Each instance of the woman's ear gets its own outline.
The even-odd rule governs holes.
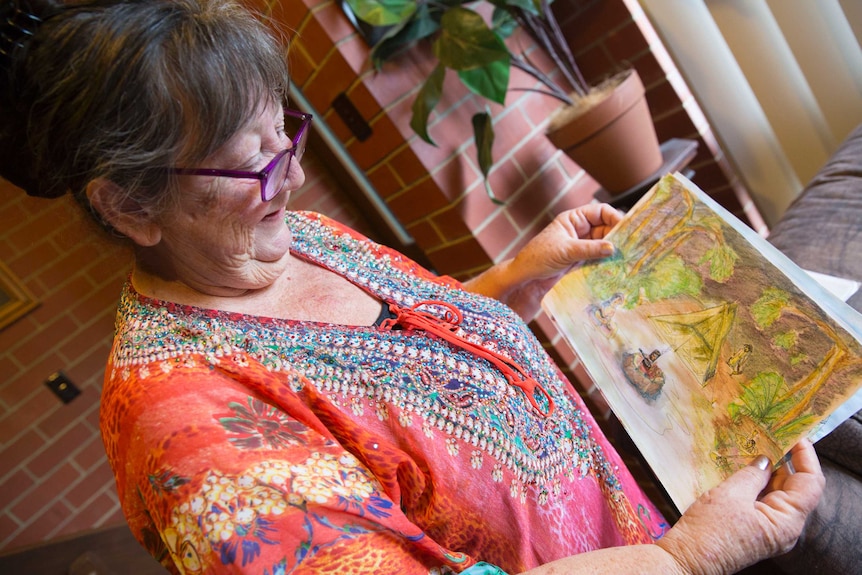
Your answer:
[[[91,206],[105,222],[140,246],[149,247],[156,245],[161,239],[161,229],[148,212],[136,201],[129,196],[124,189],[113,182],[104,178],[98,178],[89,182],[86,189],[86,195]]]

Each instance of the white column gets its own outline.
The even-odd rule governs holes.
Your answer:
[[[704,0],[640,0],[641,4],[669,51],[694,95],[707,117],[716,136],[755,202],[768,226],[776,223],[802,186],[780,144],[764,111]]]

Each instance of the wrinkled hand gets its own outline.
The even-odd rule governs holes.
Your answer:
[[[825,480],[812,444],[806,439],[791,449],[793,474],[785,464],[772,475],[767,461],[766,470],[754,464],[742,468],[715,488],[700,497],[683,515],[679,521],[657,544],[673,556],[684,572],[702,574],[733,573],[760,560],[789,551],[794,545],[801,533],[808,514],[815,508],[822,492]]]
[[[538,312],[542,297],[564,274],[582,261],[610,256],[613,252],[613,244],[602,239],[622,218],[622,214],[609,205],[593,203],[561,213],[546,227],[526,244],[513,259],[500,264],[468,286],[475,291],[499,299],[514,309],[529,322]]]
[[[613,244],[602,240],[607,234],[622,218],[622,214],[609,205],[593,203],[561,213],[546,227],[523,247],[511,263],[527,281],[542,280],[552,278],[557,280],[575,265],[583,261],[610,256],[613,252]]]

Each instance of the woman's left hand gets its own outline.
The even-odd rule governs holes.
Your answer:
[[[613,253],[613,245],[602,238],[622,219],[622,215],[610,205],[593,203],[561,213],[545,228],[527,243],[514,258],[500,263],[465,284],[472,291],[499,299],[514,309],[527,321],[532,320],[538,312],[542,297],[564,274],[582,261],[606,257]]]

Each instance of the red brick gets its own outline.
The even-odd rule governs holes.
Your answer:
[[[554,201],[567,182],[559,169],[550,169],[540,173],[526,188],[519,196],[512,201],[508,210],[519,230],[525,230],[543,214]]]
[[[0,260],[7,260],[17,256],[18,250],[11,245],[8,241],[4,239],[0,239]]]
[[[523,230],[518,236],[513,239],[507,250],[498,255],[499,259],[506,259],[515,257],[518,253],[530,239],[544,227],[545,223],[543,222],[538,222],[528,230]]]
[[[296,85],[304,89],[310,81],[316,67],[316,63],[312,61],[308,53],[300,43],[291,43],[287,56],[288,67],[291,79]],[[319,110],[326,110],[326,103],[316,102],[311,103]]]
[[[399,220],[407,225],[416,220],[423,218],[448,205],[447,199],[433,180],[429,179],[396,196],[387,200],[387,204]]]
[[[60,354],[68,360],[70,364],[75,364],[83,357],[90,353],[93,348],[98,346],[102,349],[112,341],[116,314],[116,303],[105,308],[90,325],[78,330],[75,337],[63,343],[59,350]],[[105,360],[106,355],[101,359]]]
[[[477,239],[491,259],[496,260],[497,256],[504,252],[513,241],[517,238],[518,234],[517,230],[505,213],[500,213],[493,218],[477,235]]]
[[[5,327],[0,333],[0,348],[6,353],[22,341],[28,338],[38,327],[29,314],[19,319],[13,323]]]
[[[575,0],[554,2],[553,10],[557,17],[563,30],[564,35],[575,48],[592,44],[598,41],[610,30],[617,28],[633,18],[623,0],[604,0],[600,2],[579,2]]]
[[[406,228],[406,230],[414,239],[419,247],[426,251],[438,246],[442,243],[443,239],[435,227],[427,218],[416,222]]]
[[[650,87],[645,94],[649,109],[653,117],[659,117],[680,107],[682,103],[681,99],[674,89],[670,82],[664,81]]]
[[[456,205],[458,211],[469,229],[475,230],[494,214],[504,208],[499,205],[492,202],[482,184],[476,184]]]
[[[595,383],[589,375],[580,360],[577,364],[571,367],[572,371],[575,376],[575,381],[571,381],[578,389],[578,390],[582,395],[591,393],[595,389]]]
[[[86,446],[74,456],[75,463],[85,471],[85,476],[88,477],[91,470],[95,466],[104,464],[107,460],[104,445],[99,434],[94,434],[91,438]]]
[[[20,344],[13,349],[13,358],[24,365],[30,365],[49,354],[53,356],[52,350],[61,342],[75,335],[78,328],[68,316],[60,316],[48,324],[40,326],[39,330],[24,338]]]
[[[399,150],[387,161],[391,171],[394,166],[396,181],[400,182],[394,190],[402,189],[406,186],[409,186],[428,176],[431,170],[431,166],[423,163],[424,158],[420,159],[416,149],[406,146]]]
[[[42,210],[34,217],[27,220],[27,225],[23,225],[9,233],[7,238],[17,250],[22,251],[52,235],[66,223],[69,214],[61,206],[53,204],[46,204]]]
[[[433,179],[449,201],[453,201],[464,195],[465,191],[473,186],[478,182],[482,181],[482,177],[479,171],[474,166],[472,162],[465,162],[463,156],[456,154],[432,172]]]
[[[45,510],[38,513],[29,525],[17,533],[9,543],[9,547],[18,547],[31,545],[48,539],[56,529],[58,525],[62,523],[68,519],[72,513],[62,501],[58,501]]]
[[[485,103],[480,101],[478,97],[473,96],[456,103],[456,105],[446,110],[438,110],[438,115],[432,117],[429,123],[428,130],[429,135],[442,151],[450,153],[462,147],[465,143],[469,143],[474,148],[474,134],[472,120],[474,115],[485,110]],[[491,106],[492,118],[496,119],[499,115],[499,106]],[[465,152],[472,158],[477,157],[474,149]],[[494,149],[501,149],[498,140],[495,136]],[[497,124],[495,119],[495,133]]]
[[[724,172],[716,162],[710,162],[705,164],[700,164],[694,167],[694,174],[691,180],[707,193],[711,194],[715,191],[728,186],[729,182]]]
[[[27,278],[32,274],[36,273],[40,268],[50,264],[59,257],[60,253],[54,245],[49,241],[41,241],[21,251],[20,255],[16,258],[8,261],[8,266],[17,277],[26,283]]]
[[[389,163],[378,166],[367,173],[367,175],[377,194],[382,198],[387,198],[399,192],[404,189],[404,184],[393,171]],[[427,176],[427,171],[423,173]]]
[[[102,229],[90,216],[82,211],[78,205],[74,203],[69,195],[69,202],[63,207],[64,223],[56,229],[50,239],[60,251],[65,251],[101,240],[104,236]]]
[[[13,440],[8,440],[4,441],[4,446],[0,453],[0,459],[3,463],[2,469],[4,474],[12,470],[25,461],[34,453],[45,444],[45,440],[32,430],[27,430],[25,433]]]
[[[106,526],[125,525],[126,521],[125,517],[119,504],[115,503],[115,506],[113,510],[108,516],[104,518],[99,526],[102,527]]]
[[[130,249],[119,246],[112,246],[106,245],[102,257],[91,266],[87,271],[87,276],[92,281],[93,285],[99,286],[109,282],[116,286],[119,294],[119,287],[124,283],[130,272],[132,264],[132,255]]]
[[[364,118],[372,119],[383,113],[383,109],[381,105],[375,98],[359,77],[351,85],[347,92],[347,95],[352,103]]]
[[[111,346],[111,338],[109,337],[94,345],[86,354],[68,366],[66,373],[72,380],[79,383],[84,391],[92,386],[96,390],[100,389],[104,378],[104,373],[105,367]]]
[[[266,7],[266,11],[278,26],[290,32],[299,28],[303,19],[309,16],[309,9],[300,2],[286,2],[279,0],[255,0],[259,5]]]
[[[22,371],[21,367],[9,357],[3,354],[0,358],[0,377],[1,375],[4,381],[12,378]]]
[[[353,72],[356,77],[373,67],[369,57],[370,51],[366,43],[359,35],[354,33],[353,36],[342,41],[338,46],[339,52]]]
[[[659,119],[654,121],[657,137],[661,143],[672,138],[691,138],[696,137],[697,130],[693,122],[686,109],[681,107],[673,110]]]
[[[41,419],[37,424],[31,418],[31,424],[48,438],[56,437],[65,429],[71,426],[78,420],[85,421],[91,410],[98,410],[98,406],[100,391],[91,387],[85,387],[73,401],[67,404],[63,404],[54,400],[56,407],[50,415]],[[78,380],[70,376],[77,384]]]
[[[37,275],[37,278],[50,289],[57,289],[68,281],[70,276],[83,270],[91,264],[93,257],[93,244],[89,243],[76,246],[64,254],[49,267],[45,269]]]
[[[435,67],[427,52],[420,49],[411,51],[395,62],[388,62],[383,65],[382,71],[368,71],[362,77],[363,82],[376,101],[385,109],[390,107],[397,100],[419,90]],[[409,100],[413,100],[412,95]],[[449,86],[447,82],[447,90]]]
[[[341,49],[344,50],[343,41],[351,37],[359,38],[357,31],[344,13],[339,2],[324,2],[319,5],[319,9],[315,9],[313,15],[317,20],[321,28],[327,35],[334,44],[341,44]],[[370,51],[366,44],[364,48],[366,53]]]
[[[13,194],[9,194],[8,200],[0,204],[0,229],[5,230],[11,230],[26,221],[26,212],[17,200],[17,192]],[[0,187],[4,191],[4,195],[7,190],[11,187],[4,181]]]
[[[93,289],[93,285],[84,275],[74,275],[63,287],[40,299],[40,305],[27,316],[38,325],[42,325],[51,322],[57,317],[68,312],[71,302],[76,302],[90,294]]]
[[[32,489],[10,509],[13,516],[24,522],[39,514],[42,509],[46,507],[48,502],[60,497],[65,490],[79,479],[80,474],[71,464],[67,463],[56,469],[39,484]]]
[[[319,103],[322,109],[329,109],[336,97],[341,93],[347,91],[356,75],[351,69],[349,64],[339,52],[334,52],[316,71],[303,90],[304,95],[313,103]]]
[[[436,229],[446,242],[453,241],[470,234],[471,230],[465,224],[456,206],[451,206],[446,209],[433,215],[431,219]]]
[[[64,495],[64,499],[74,508],[78,508],[84,506],[93,496],[101,491],[107,486],[111,488],[115,485],[115,481],[113,473],[108,463],[107,459],[103,459],[98,466],[81,477],[81,480],[76,484]]]
[[[93,429],[99,429],[99,409],[95,409],[87,414],[87,421]]]
[[[56,413],[61,404],[54,395],[46,389],[38,392],[10,411],[0,422],[0,444],[7,445],[41,419],[51,418]]]
[[[555,215],[567,210],[583,206],[592,202],[594,195],[599,186],[590,178],[583,178],[573,182],[566,188],[564,193],[551,205],[551,213]]]
[[[34,484],[33,478],[23,469],[18,469],[13,473],[6,477],[0,484],[0,508],[4,509],[8,509],[12,502],[19,498],[23,494],[32,488]]]
[[[590,47],[582,52],[576,54],[577,62],[588,86],[593,87],[619,70],[618,67],[608,55],[602,46],[597,44]]]
[[[518,108],[507,111],[497,119],[494,124],[495,138],[495,149],[506,151],[516,150],[529,143],[533,135],[533,126],[524,113]]]
[[[93,430],[83,422],[79,422],[50,439],[47,447],[27,463],[27,469],[38,478],[48,476],[55,470],[67,464],[66,459],[90,441],[94,434]]]
[[[20,528],[20,524],[14,519],[5,514],[0,515],[0,543],[8,538]]]
[[[389,154],[400,148],[404,143],[404,138],[394,124],[391,118],[387,116],[381,116],[371,122],[372,131],[370,137],[362,143],[355,139],[347,148],[357,165],[364,170],[370,169],[381,161]]]
[[[325,30],[321,27],[321,23],[312,15],[312,17],[304,19],[297,32],[293,36],[293,43],[301,43],[303,47],[308,53],[314,62],[320,64],[332,53],[334,46]]]
[[[88,531],[94,528],[101,526],[106,518],[111,516],[117,505],[110,497],[103,493],[99,495],[91,501],[83,508],[78,510],[72,515],[71,520],[58,531],[52,535],[55,537],[63,535],[69,535],[84,531]]]
[[[454,275],[489,264],[491,260],[475,239],[469,238],[429,252],[428,256],[439,273],[450,275]]]
[[[526,182],[525,176],[518,163],[512,159],[505,161],[498,161],[490,172],[488,180],[495,197],[499,200],[504,202],[515,195]]]
[[[639,55],[649,50],[649,44],[637,24],[632,21],[628,24],[613,31],[604,38],[603,42],[608,51],[617,62],[629,62],[634,59]]]

